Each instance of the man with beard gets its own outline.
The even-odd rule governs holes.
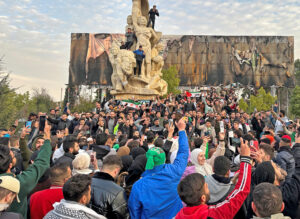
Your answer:
[[[72,170],[72,162],[75,158],[75,155],[77,155],[79,151],[79,146],[78,141],[76,137],[72,135],[68,135],[70,136],[66,136],[65,140],[63,142],[64,155],[55,161],[55,164],[58,164],[65,163],[71,167]]]
[[[222,202],[217,205],[207,205],[207,203],[210,199],[210,192],[208,186],[204,178],[201,174],[197,173],[191,174],[187,176],[182,180],[178,186],[178,193],[181,199],[187,206],[182,209],[176,216],[175,219],[196,218],[202,219],[211,218],[220,218],[227,219],[233,218],[240,208],[248,195],[250,191],[251,175],[251,168],[250,147],[248,146],[248,142],[244,143],[241,138],[241,161],[239,177],[238,182],[235,187],[232,193]]]
[[[154,125],[150,128],[152,132],[156,134],[161,135],[163,134],[163,131],[164,127],[160,126],[159,121],[158,117],[157,119],[156,117],[154,120]]]
[[[82,174],[77,174],[69,179],[64,185],[62,191],[63,189],[63,194],[64,198],[58,204],[58,202],[53,205],[54,209],[47,214],[44,218],[47,219],[56,219],[79,218],[85,218],[102,219],[106,219],[106,217],[99,215],[91,209],[87,207],[91,199],[91,180],[90,176]]]
[[[5,212],[7,208],[11,205],[11,204],[16,198],[19,202],[18,195],[18,194],[20,190],[20,182],[15,178],[11,176],[1,176],[0,179],[0,219],[15,219],[22,218],[22,216],[18,214],[9,212]]]

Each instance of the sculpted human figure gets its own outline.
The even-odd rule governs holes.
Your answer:
[[[134,29],[132,15],[128,15],[127,20],[127,24],[125,30],[125,32],[127,32],[129,28],[133,30]]]
[[[118,79],[117,72],[117,68],[118,56],[120,49],[118,45],[114,42],[110,50],[109,57],[112,66],[113,72],[111,78],[113,89],[116,90],[121,88],[120,84],[118,84],[118,82],[117,77]]]
[[[132,18],[133,24],[137,24],[138,17],[143,16],[147,16],[148,14],[149,8],[149,4],[148,0],[132,0]]]
[[[162,69],[164,65],[164,60],[161,54],[160,54],[163,50],[163,44],[159,43],[152,49],[152,66],[151,77],[151,81],[149,85],[149,88],[158,91],[162,96],[166,94],[167,94],[167,86],[168,88],[167,82],[160,78],[162,78]]]
[[[137,50],[141,44],[145,53],[145,59],[144,64],[142,68],[142,77],[149,77],[151,72],[151,45],[150,38],[157,39],[157,36],[155,32],[152,28],[149,28],[145,25],[147,25],[147,21],[145,17],[142,16],[138,18],[138,22],[136,26],[134,23],[134,27],[137,38]]]
[[[128,77],[129,77],[134,74],[133,73],[133,69],[135,66],[135,59],[134,54],[130,51],[124,50],[120,50],[117,44],[113,44],[110,55],[110,60],[112,64],[113,69],[113,73],[111,77],[113,88],[113,90],[120,91],[124,90],[126,85],[128,84]]]
[[[159,43],[153,48],[151,52],[152,62],[152,66],[151,77],[152,77],[157,74],[160,74],[161,76],[161,72],[164,65],[164,60],[161,54],[160,54],[163,50],[163,44]]]

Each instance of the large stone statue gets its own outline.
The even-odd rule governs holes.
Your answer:
[[[113,69],[113,73],[111,78],[113,87],[111,94],[115,96],[116,99],[140,99],[144,100],[153,98],[167,94],[167,83],[161,79],[162,75],[161,71],[164,64],[164,60],[160,53],[163,51],[163,45],[158,43],[161,33],[155,31],[151,28],[147,28],[149,5],[148,0],[132,0],[133,5],[132,10],[132,15],[127,16],[127,22],[126,31],[130,28],[134,30],[137,39],[136,46],[130,48],[137,48],[141,45],[145,54],[145,58],[142,65],[141,71],[141,75],[137,76],[133,74],[133,70],[136,65],[136,60],[133,51],[120,49],[118,41],[113,43],[109,56]]]
[[[138,18],[138,22],[136,26],[134,23],[134,28],[137,38],[137,48],[136,46],[137,50],[141,44],[142,46],[146,56],[145,59],[144,64],[142,68],[142,77],[146,77],[144,78],[150,77],[151,69],[151,44],[150,39],[152,38],[156,40],[157,40],[157,37],[155,31],[151,28],[147,27],[147,20],[145,17],[141,16],[139,17]]]

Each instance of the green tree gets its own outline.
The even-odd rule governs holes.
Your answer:
[[[243,110],[245,112],[249,111],[248,110],[248,106],[249,107],[246,101],[242,98],[241,100],[240,98],[239,104],[239,108]]]
[[[294,63],[295,71],[296,85],[299,86],[300,86],[300,59],[297,59],[297,61],[296,59]]]
[[[84,97],[79,97],[79,104],[75,105],[72,109],[72,112],[80,112],[78,113],[85,112],[91,112],[95,106],[95,101],[91,101],[90,98],[86,97],[82,96]]]
[[[48,93],[48,91],[44,88],[38,89],[34,88],[36,89],[33,89],[33,93],[31,98],[26,107],[28,112],[37,112],[35,113],[42,112],[48,112],[49,110],[50,109],[55,107],[56,105],[52,98]]]
[[[17,118],[18,119],[23,116],[22,111],[23,107],[25,106],[29,99],[29,94],[28,92],[24,94],[17,94],[15,90],[15,89],[10,88],[9,81],[9,74],[2,73],[0,76],[0,124],[0,128],[4,128],[8,129],[14,122]]]
[[[257,94],[255,95],[250,95],[250,99],[248,100],[244,99],[244,98],[239,101],[239,107],[244,111],[249,113],[253,113],[255,109],[258,111],[265,111],[270,110],[272,106],[275,102],[277,99],[277,97],[273,97],[270,93],[270,92],[267,93],[262,86],[257,92]]]
[[[172,93],[175,94],[180,94],[181,92],[178,88],[180,82],[180,78],[179,77],[178,72],[175,66],[171,66],[170,68],[162,70],[163,75],[162,78],[162,79],[166,81],[168,85],[168,94]]]
[[[292,114],[298,117],[300,116],[300,87],[298,86],[297,85],[293,91],[290,102],[290,109]]]
[[[252,113],[254,110],[255,109],[258,111],[265,111],[270,110],[272,106],[275,102],[277,99],[277,97],[273,97],[270,93],[269,91],[268,93],[263,89],[265,88],[261,87],[255,96],[253,95],[250,96],[249,112]]]

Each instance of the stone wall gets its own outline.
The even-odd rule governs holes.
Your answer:
[[[177,68],[181,79],[180,86],[192,86],[208,85],[213,86],[223,84],[225,85],[237,82],[245,85],[262,86],[267,87],[273,85],[289,87],[294,87],[294,37],[278,36],[173,36],[163,36],[162,41],[165,46],[164,54],[165,62],[165,69],[174,64]],[[120,41],[124,40],[124,35],[118,34],[72,34],[71,47],[70,64],[69,83],[73,85],[92,84],[96,84],[104,86],[110,86],[111,82],[110,77],[112,73],[112,68],[108,56],[109,50],[112,40],[116,39]]]

